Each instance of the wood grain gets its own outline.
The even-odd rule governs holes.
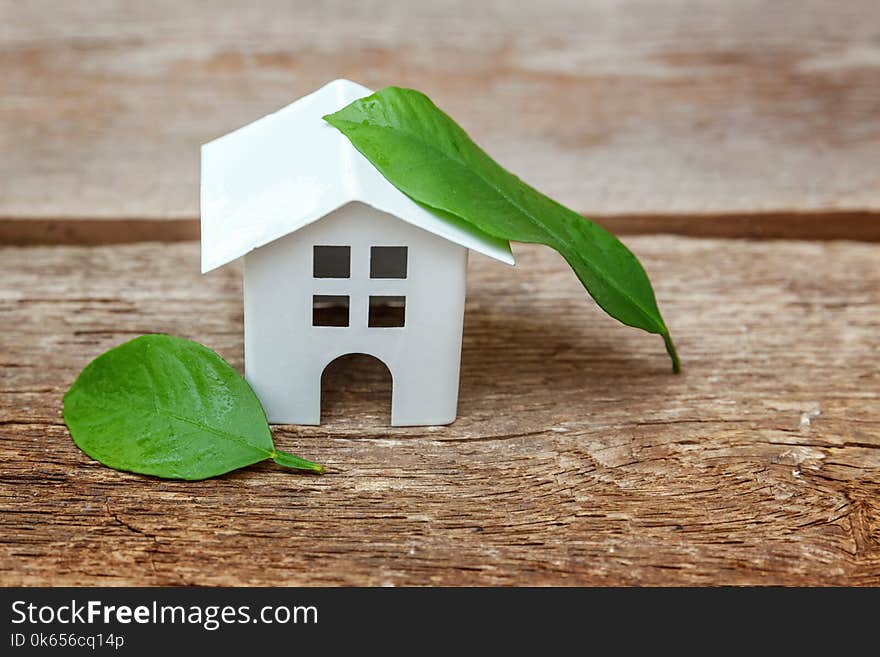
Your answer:
[[[459,419],[448,428],[388,429],[388,381],[375,363],[359,361],[329,375],[326,425],[314,428],[276,427],[278,445],[329,465],[324,477],[297,476],[266,463],[205,483],[170,482],[115,472],[90,460],[72,445],[60,414],[62,393],[86,362],[111,346],[144,332],[166,331],[203,341],[240,368],[242,357],[240,273],[234,266],[200,277],[197,243],[0,249],[5,274],[0,279],[0,567],[1,584],[823,584],[880,585],[880,245],[845,242],[762,242],[638,236],[627,240],[655,280],[659,301],[684,359],[684,374],[673,377],[659,339],[616,324],[593,306],[557,254],[537,247],[517,248],[518,267],[511,269],[478,257],[471,258]]]
[[[747,214],[629,215],[592,216],[590,219],[618,235],[631,235],[661,233],[699,237],[727,237],[769,239],[850,240],[880,242],[880,213],[866,211],[852,212],[825,211],[809,212],[790,212]],[[0,219],[0,244],[13,245],[57,244],[62,245],[92,245],[134,243],[147,241],[170,242],[200,239],[199,220],[195,218],[183,219],[178,218],[150,219],[129,217],[116,219],[52,218]]]
[[[0,235],[31,234],[78,235],[111,220],[108,233],[119,236],[124,222],[194,220],[198,215],[198,146],[270,112],[333,78],[346,76],[376,88],[394,83],[425,90],[502,163],[561,202],[596,218],[634,217],[639,231],[675,229],[684,217],[698,234],[735,230],[740,223],[714,220],[720,216],[787,217],[796,229],[776,229],[781,236],[804,236],[803,213],[828,213],[830,223],[848,222],[867,213],[875,237],[880,203],[880,5],[875,0],[681,1],[672,3],[545,0],[539,3],[456,0],[408,3],[374,1],[182,3],[175,1],[62,3],[1,1],[0,11],[0,143]],[[73,218],[93,223],[67,231],[57,223]],[[26,230],[19,222],[30,219],[42,222]],[[186,233],[178,226],[169,226],[170,236]],[[718,224],[703,230],[696,219]]]

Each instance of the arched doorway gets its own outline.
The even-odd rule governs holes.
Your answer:
[[[357,424],[359,426],[390,426],[391,411],[392,376],[387,366],[375,356],[359,353],[337,357],[326,366],[321,376],[321,425]]]

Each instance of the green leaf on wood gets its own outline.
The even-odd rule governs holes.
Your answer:
[[[623,323],[662,336],[676,372],[681,368],[669,331],[658,309],[651,283],[637,258],[612,234],[534,189],[500,166],[469,138],[465,131],[421,92],[397,87],[388,87],[323,118],[343,133],[351,142],[392,184],[416,201],[441,215],[448,213],[495,237],[514,241],[543,244],[556,250],[565,258],[589,293],[608,314]]]
[[[323,474],[322,466],[275,449],[264,411],[258,399],[246,381],[216,353],[197,343],[177,337],[157,334],[142,336],[107,351],[86,366],[64,397],[63,414],[74,441],[86,454],[112,468],[173,479],[198,480],[215,476],[268,459],[287,467]]]

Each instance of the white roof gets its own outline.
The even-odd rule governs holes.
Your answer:
[[[336,80],[280,110],[202,146],[201,153],[201,229],[202,273],[207,272],[303,227],[353,201],[360,201],[446,239],[506,263],[513,264],[509,243],[490,236],[463,222],[450,222],[425,209],[396,188],[356,150],[342,133],[321,118],[373,92],[349,80]]]

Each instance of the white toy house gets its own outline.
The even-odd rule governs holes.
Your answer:
[[[207,272],[244,255],[245,376],[260,399],[271,423],[320,424],[321,373],[335,358],[352,353],[370,354],[382,361],[392,374],[392,426],[449,424],[456,418],[468,248],[513,265],[509,244],[466,225],[436,216],[396,189],[340,133],[321,118],[373,92],[348,80],[336,80],[277,112],[202,146],[201,219],[202,271]]]

